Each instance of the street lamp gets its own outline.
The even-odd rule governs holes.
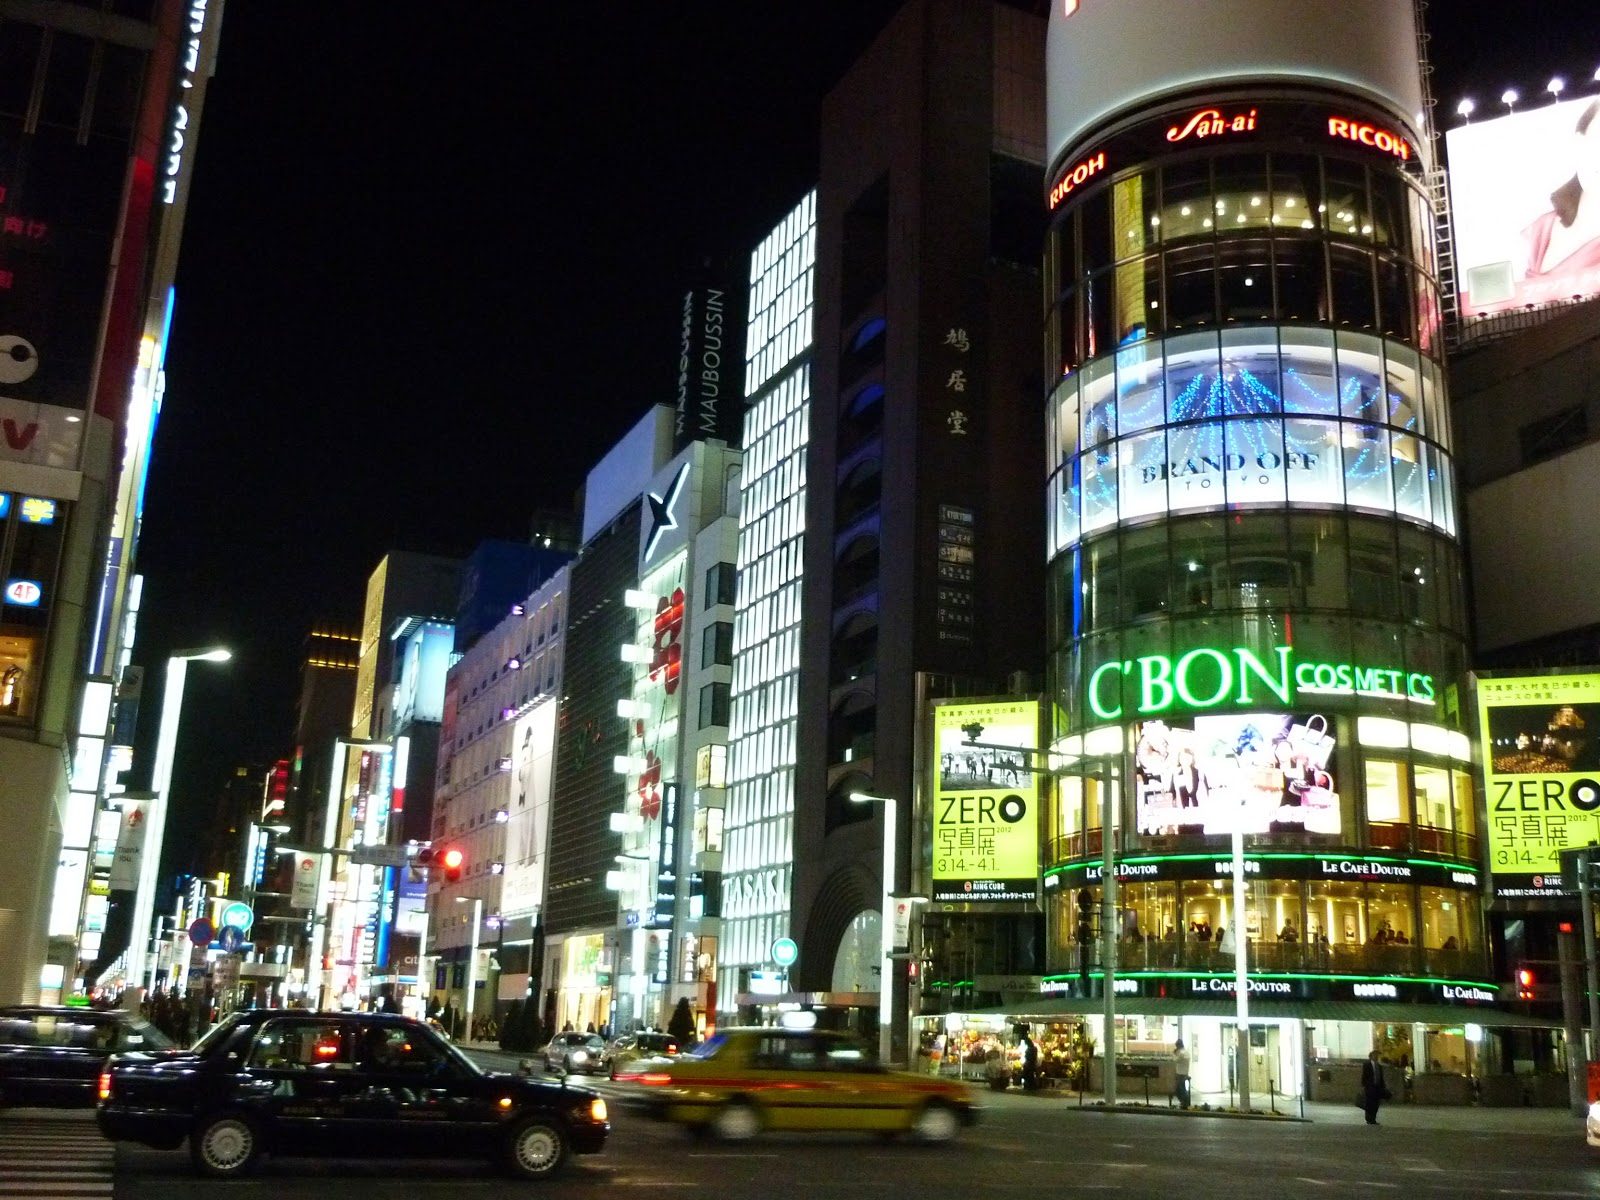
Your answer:
[[[479,947],[479,930],[482,919],[483,903],[481,897],[473,897],[469,900],[473,907],[465,1001],[465,1031],[464,1040],[472,1041],[472,1023],[476,983],[477,958]],[[469,897],[455,896],[455,903],[468,903]]]
[[[132,992],[127,1003],[135,1008],[148,988],[146,982],[147,964],[153,975],[154,959],[148,954],[152,930],[153,908],[158,881],[173,763],[188,661],[221,663],[232,659],[231,650],[216,648],[177,652],[169,656],[151,782],[152,799],[142,851],[125,975]]]
[[[879,1059],[886,1067],[891,1060],[894,1017],[894,995],[897,972],[893,970],[894,934],[893,925],[897,856],[896,829],[897,803],[894,798],[856,791],[850,794],[851,801],[862,804],[881,803],[883,811],[883,845],[881,923]]]

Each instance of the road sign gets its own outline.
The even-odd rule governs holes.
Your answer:
[[[193,945],[203,947],[209,945],[215,935],[215,929],[211,921],[205,918],[197,918],[188,928],[189,939]]]
[[[373,844],[353,847],[350,853],[350,861],[355,864],[394,867],[406,866],[409,860],[408,847],[404,845]]]
[[[222,926],[227,927],[234,927],[243,932],[247,932],[253,923],[254,917],[253,909],[249,905],[239,901],[231,901],[223,906],[219,919]]]
[[[245,936],[237,925],[226,924],[220,930],[217,937],[217,943],[224,952],[231,953],[239,949]]]
[[[798,960],[798,945],[792,938],[782,937],[775,940],[772,944],[770,952],[772,961],[781,967],[787,968],[791,966]]]

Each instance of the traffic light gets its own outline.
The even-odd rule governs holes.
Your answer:
[[[1530,1001],[1534,999],[1537,982],[1535,973],[1530,966],[1523,964],[1518,967],[1515,974],[1517,993],[1517,999],[1525,1001]]]
[[[410,879],[413,883],[425,881],[426,877],[426,871],[432,865],[434,858],[434,853],[431,846],[424,845],[417,849],[412,855],[409,862]]]
[[[464,852],[459,847],[449,847],[440,853],[437,857],[444,870],[444,877],[447,882],[456,882],[460,880],[465,858]]]
[[[1077,892],[1076,901],[1078,913],[1077,932],[1077,939],[1079,950],[1079,971],[1080,979],[1086,986],[1089,975],[1090,948],[1093,942],[1093,895],[1087,887],[1083,887]]]

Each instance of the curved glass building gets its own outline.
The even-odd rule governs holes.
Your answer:
[[[1395,1061],[1465,1063],[1479,1051],[1465,1024],[1494,1017],[1453,1007],[1492,1003],[1469,736],[1462,725],[1466,627],[1434,239],[1417,38],[1410,4],[1194,3],[1197,45],[1169,46],[1160,2],[1086,0],[1051,19],[1049,62],[1052,221],[1047,252],[1049,664],[1059,774],[1043,865],[1050,948],[1045,990],[1089,1002],[1101,986],[1098,944],[1079,945],[1079,899],[1099,907],[1104,810],[1111,813],[1118,865],[1117,981],[1128,1044],[1190,1040],[1198,1090],[1226,1087],[1235,937],[1247,936],[1257,1029],[1254,1088],[1296,1092],[1312,1060],[1357,1060],[1373,1045]],[[1247,902],[1234,911],[1230,835],[1245,830]]]

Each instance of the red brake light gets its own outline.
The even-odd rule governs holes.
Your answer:
[[[648,1072],[637,1076],[639,1083],[647,1085],[665,1085],[671,1082],[671,1075],[663,1072]]]
[[[103,1070],[98,1077],[98,1098],[103,1101],[110,1098],[112,1091],[112,1076],[110,1070]]]

